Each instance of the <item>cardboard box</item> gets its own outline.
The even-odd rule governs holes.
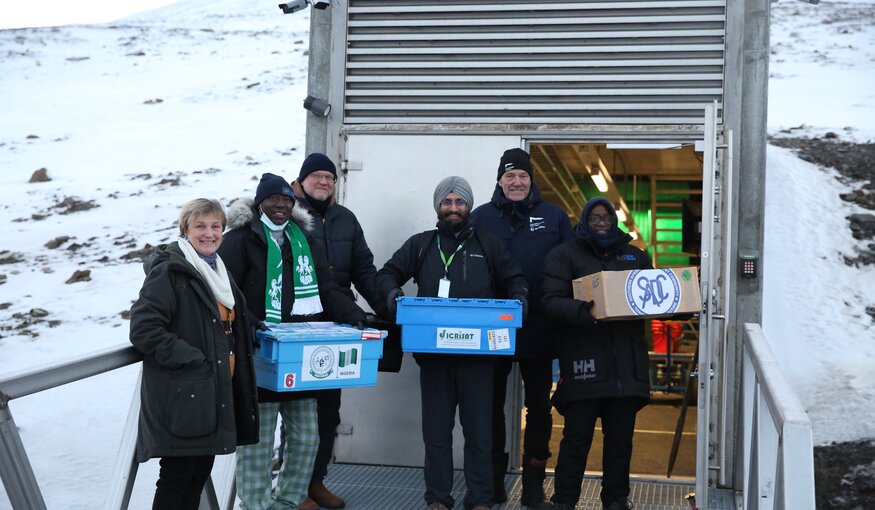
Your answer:
[[[400,297],[397,302],[397,323],[402,326],[402,348],[404,352],[488,355],[513,355],[515,351],[515,341],[516,329],[522,326],[522,316],[521,303],[515,300],[474,299],[409,297]]]
[[[268,324],[269,331],[258,331],[260,346],[253,359],[257,386],[278,392],[372,386],[376,386],[378,361],[381,356],[386,332],[370,328],[363,330],[331,322],[293,323]]]
[[[666,317],[680,313],[690,313],[702,311],[697,267],[682,267],[680,268],[622,271],[604,271],[572,280],[574,299],[595,302],[591,313],[595,318],[601,320]]]

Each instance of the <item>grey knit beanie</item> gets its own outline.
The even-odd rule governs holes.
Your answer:
[[[434,193],[434,207],[437,213],[440,209],[440,203],[449,193],[455,193],[461,198],[466,201],[470,210],[473,204],[473,193],[469,184],[464,178],[457,176],[451,176],[443,179],[436,187]]]

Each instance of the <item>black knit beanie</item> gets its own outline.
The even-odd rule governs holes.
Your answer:
[[[290,197],[294,200],[294,195],[288,182],[283,178],[271,173],[264,173],[261,178],[256,191],[256,195],[254,201],[254,206],[258,207],[262,201],[271,196],[276,195],[282,195]]]
[[[298,182],[302,182],[306,177],[308,175],[316,171],[327,171],[332,173],[336,181],[337,175],[336,165],[325,154],[319,153],[311,153],[303,162],[298,178]]]
[[[530,159],[530,155],[524,150],[518,148],[514,148],[505,151],[501,157],[498,169],[497,180],[500,180],[504,173],[516,169],[526,171],[529,175],[530,179],[533,179],[533,171]]]

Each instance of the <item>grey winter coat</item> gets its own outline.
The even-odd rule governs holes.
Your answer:
[[[154,457],[215,455],[233,453],[237,445],[252,444],[258,442],[258,417],[250,333],[244,297],[232,282],[236,313],[231,342],[224,332],[215,298],[199,274],[186,260],[179,246],[175,242],[161,247],[144,265],[147,275],[138,299],[131,309],[130,342],[144,355],[141,388],[141,406],[136,453],[137,460],[142,463]],[[232,380],[229,365],[229,355],[232,349],[236,354],[235,374]]]

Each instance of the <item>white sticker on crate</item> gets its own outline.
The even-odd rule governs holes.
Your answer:
[[[480,348],[481,330],[479,329],[457,328],[437,327],[436,334],[436,347],[440,349],[472,349],[476,350]]]
[[[362,344],[345,344],[341,345],[307,345],[303,346],[301,381],[318,381],[340,379],[357,379],[361,377],[362,351]]]
[[[490,351],[510,349],[510,333],[508,328],[501,328],[503,329],[487,330],[488,347]]]

